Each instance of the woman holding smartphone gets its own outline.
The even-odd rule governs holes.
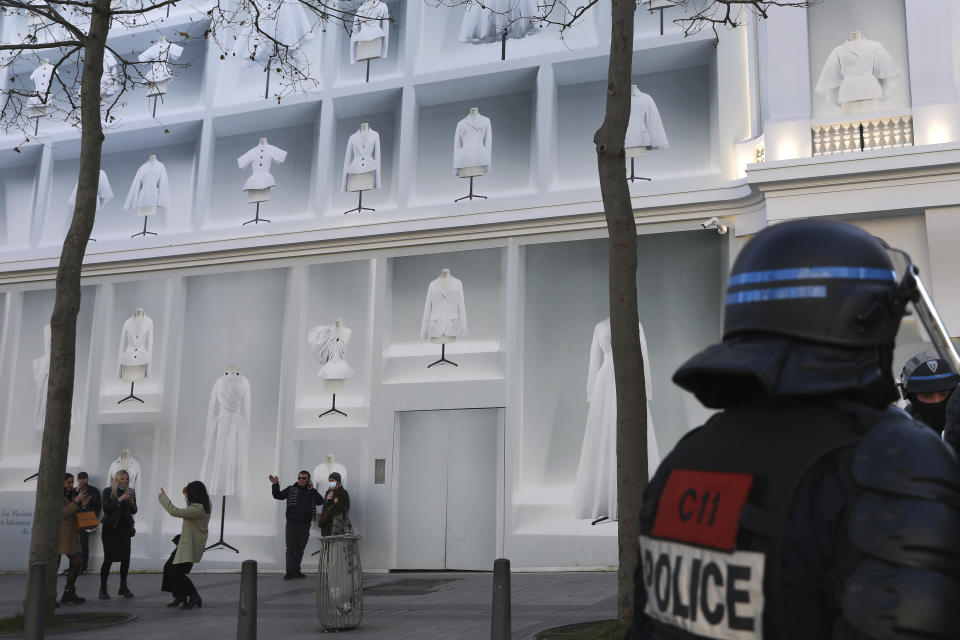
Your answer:
[[[174,600],[166,606],[186,610],[202,607],[202,601],[194,585],[187,575],[194,564],[200,561],[204,552],[208,535],[208,524],[211,512],[211,506],[207,490],[203,482],[195,480],[187,484],[182,491],[187,506],[183,508],[175,506],[162,488],[158,496],[159,502],[169,514],[182,519],[182,533],[175,538],[177,547],[165,565],[162,590],[172,592]]]
[[[100,573],[101,580],[99,598],[105,600],[110,598],[107,589],[107,581],[113,562],[120,562],[120,586],[117,594],[126,598],[132,598],[134,594],[128,589],[127,582],[131,551],[131,538],[135,535],[134,516],[137,512],[135,492],[129,485],[129,475],[127,471],[121,470],[115,474],[110,487],[104,489],[102,501],[103,506],[102,535],[104,558]]]

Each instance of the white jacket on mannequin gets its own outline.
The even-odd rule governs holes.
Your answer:
[[[98,194],[95,211],[99,212],[114,196],[106,172],[100,169],[98,184]],[[68,199],[68,204],[75,207],[77,188],[76,183]]]
[[[637,147],[668,148],[669,144],[657,106],[651,96],[634,88],[631,92],[631,111],[625,141],[625,148]]]
[[[139,167],[129,191],[123,208],[128,211],[147,207],[169,207],[169,186],[167,173],[164,164],[156,159],[146,162]]]
[[[108,468],[107,477],[105,484],[105,488],[110,488],[114,475],[121,470],[126,470],[129,476],[129,486],[135,490],[139,489],[138,485],[141,472],[141,466],[139,462],[131,456],[128,457],[126,467],[123,466],[122,456],[114,460]]]
[[[356,9],[351,32],[350,59],[351,63],[357,63],[357,45],[361,42],[367,42],[383,38],[380,58],[386,58],[388,53],[389,37],[389,10],[386,4],[380,0],[367,0]]]
[[[144,314],[139,321],[134,317],[128,318],[123,325],[118,358],[118,376],[122,375],[122,368],[126,366],[146,366],[145,376],[149,374],[149,366],[152,356],[153,320]]]
[[[897,86],[903,79],[903,73],[880,42],[864,39],[846,41],[834,49],[828,57],[819,77],[815,91],[826,96],[830,102],[838,106],[850,102],[862,100],[880,99],[889,95],[893,87]]]
[[[241,494],[247,465],[251,409],[250,405],[251,391],[248,379],[240,373],[227,372],[215,381],[211,392],[204,438],[202,463],[200,475],[210,494],[224,496]]]
[[[505,29],[509,38],[519,39],[536,32],[538,28],[534,19],[540,14],[536,0],[492,0],[488,3],[480,4],[469,4],[463,19],[459,40],[466,43],[478,44],[499,41]]]
[[[288,152],[267,143],[259,143],[237,159],[240,170],[251,164],[252,168],[252,174],[243,185],[243,190],[257,190],[275,186],[276,182],[270,171],[272,162],[283,163]]]
[[[348,140],[345,157],[342,180],[342,190],[347,191],[348,175],[375,172],[375,188],[380,188],[381,184],[380,142],[379,133],[371,128],[365,133],[360,130],[353,133]]]
[[[462,282],[451,275],[449,278],[438,278],[429,283],[421,327],[421,339],[429,339],[443,337],[463,337],[467,335],[467,320]]]
[[[261,0],[256,4],[260,14],[255,26],[252,19],[241,28],[232,51],[248,63],[265,64],[275,57],[279,46],[287,52],[295,52],[314,37],[314,32],[307,12],[298,0]],[[271,38],[275,39],[280,45],[276,44]]]
[[[39,95],[31,96],[28,100],[28,104],[32,106],[47,104],[52,104],[53,100],[53,96],[47,93],[50,87],[53,77],[56,73],[54,65],[48,62],[45,62],[40,65],[30,74],[30,79],[34,82],[36,93]]]
[[[151,62],[151,67],[144,77],[148,82],[157,83],[168,80],[172,77],[172,73],[167,63],[171,60],[176,61],[183,53],[183,46],[171,43],[161,36],[160,40],[139,55],[138,60],[144,63]]]
[[[488,117],[478,114],[475,118],[468,115],[459,121],[456,127],[454,145],[454,161],[453,166],[455,175],[458,169],[470,167],[483,166],[486,172],[490,171],[492,154],[492,124]]]

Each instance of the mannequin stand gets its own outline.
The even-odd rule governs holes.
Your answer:
[[[34,135],[36,136],[38,135],[39,123],[41,116],[36,116],[33,118],[35,122],[35,130]]]
[[[332,396],[332,404],[330,409],[320,414],[318,418],[322,418],[332,413],[336,413],[345,417],[348,415],[346,413],[336,408],[336,396],[335,392]]]
[[[366,61],[366,71],[365,82],[369,84],[370,72],[370,68],[371,60],[369,57]]]
[[[659,8],[660,20],[660,36],[664,35],[664,16],[665,8],[661,8],[660,10]]]
[[[363,207],[362,204],[362,197],[363,189],[358,192],[358,207],[349,210],[344,212],[344,215],[355,212],[370,211],[375,211],[375,208]]]
[[[142,403],[145,401],[138,397],[134,393],[134,388],[135,382],[131,382],[130,394],[123,398],[117,402],[118,405],[128,400],[136,400]]]
[[[501,60],[506,60],[506,46],[508,33],[505,27],[502,33],[501,44]]]
[[[265,86],[264,99],[267,99],[269,94],[270,78],[272,66],[272,55],[268,60],[266,71],[266,77]]]
[[[630,169],[630,175],[628,179],[631,183],[637,180],[641,180],[652,181],[652,178],[637,176],[635,173],[635,158],[631,158]]]
[[[255,218],[243,223],[242,226],[245,226],[252,223],[257,224],[261,222],[270,223],[271,220],[264,218],[259,217],[260,202],[256,202],[256,209]]]
[[[609,516],[602,516],[591,522],[591,526],[593,526],[609,520]]]
[[[148,217],[144,215],[144,225],[142,231],[131,235],[131,239],[132,238],[139,236],[153,235],[157,235],[157,233],[148,231],[147,228]]]
[[[204,552],[215,548],[222,547],[232,550],[236,553],[240,553],[237,549],[224,541],[224,530],[225,508],[225,504],[226,496],[222,496],[220,527],[220,536],[217,542],[209,546],[205,547]]]
[[[448,364],[457,367],[458,364],[449,360],[445,356],[445,343],[442,343],[442,347],[441,358],[428,365],[427,364],[427,368],[431,368],[434,366],[442,364]]]
[[[160,95],[158,94],[154,96],[153,95],[152,112],[152,117],[155,118],[156,116],[157,105]]]
[[[469,199],[471,200],[475,198],[487,199],[487,197],[479,194],[475,194],[473,190],[474,182],[474,176],[469,176],[469,193],[465,196],[455,199],[454,202],[458,202],[465,199]]]
[[[39,471],[24,479],[23,482],[25,483],[33,479],[37,479],[39,475]]]

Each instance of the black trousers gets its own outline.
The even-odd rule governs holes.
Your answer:
[[[301,524],[288,522],[286,525],[285,538],[286,536],[286,571],[287,575],[293,575],[301,572],[301,564],[305,548],[309,540],[310,522]]]
[[[81,564],[81,570],[85,572],[88,568],[89,552],[89,539],[93,532],[84,531],[80,531],[79,535],[80,539],[82,561]]]
[[[162,590],[171,592],[176,599],[182,599],[188,597],[197,597],[198,593],[194,585],[187,575],[191,570],[194,563],[186,563],[172,564],[172,556],[164,566],[163,573],[163,586]]]

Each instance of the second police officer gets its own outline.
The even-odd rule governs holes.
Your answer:
[[[918,298],[909,276],[899,279],[885,245],[865,232],[847,224],[799,220],[764,229],[745,245],[733,265],[726,296],[723,340],[691,358],[674,374],[674,381],[708,407],[721,410],[703,426],[686,435],[660,465],[647,490],[640,526],[641,565],[637,573],[635,615],[628,637],[634,640],[711,638],[779,640],[949,638],[960,637],[960,465],[954,452],[932,431],[890,404],[898,397],[892,369],[895,336],[908,302]]]

